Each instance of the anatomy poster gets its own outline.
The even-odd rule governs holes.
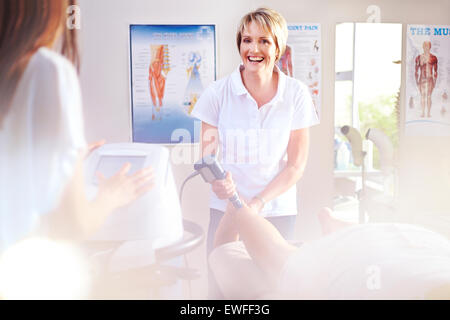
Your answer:
[[[407,25],[407,58],[406,72],[407,72],[405,108],[405,134],[412,136],[450,136],[450,26],[434,25]]]
[[[289,34],[287,44],[286,51],[279,61],[279,67],[284,73],[301,81],[308,86],[319,118],[320,118],[321,102],[321,31],[320,24],[310,23],[288,23]]]
[[[202,91],[216,78],[215,43],[215,25],[130,25],[131,94],[133,142],[169,144],[188,143],[198,143],[200,136],[200,121],[190,116]]]

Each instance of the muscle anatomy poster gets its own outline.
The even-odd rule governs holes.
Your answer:
[[[188,143],[198,143],[200,136],[200,122],[190,115],[195,106],[196,102],[204,89],[216,79],[216,64],[215,25],[130,25],[130,61],[132,120],[133,142],[169,144]]]
[[[405,134],[413,136],[450,136],[450,26],[436,25],[407,25],[407,63],[406,67],[407,79],[406,78]]]

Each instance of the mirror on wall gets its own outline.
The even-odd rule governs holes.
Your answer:
[[[335,134],[334,141],[335,197],[335,209],[347,207],[345,220],[357,221],[360,203],[356,193],[362,189],[362,168],[365,172],[365,186],[384,195],[394,196],[394,175],[383,168],[383,156],[378,147],[365,137],[369,129],[374,128],[383,134],[394,150],[398,145],[401,74],[402,39],[402,24],[360,23],[338,23],[336,27],[335,70]],[[343,126],[348,126],[354,129],[361,137],[362,149],[365,153],[363,164],[363,168],[352,152],[352,146],[349,140],[342,132]]]

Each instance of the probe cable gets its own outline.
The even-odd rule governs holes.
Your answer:
[[[179,196],[180,208],[182,204],[182,195],[185,184],[190,180],[201,173],[197,171],[193,173],[185,179],[180,188],[180,194]],[[190,297],[192,300],[192,292],[191,279],[189,279],[188,282],[188,288]],[[187,269],[189,266],[187,258],[187,254],[183,254],[185,263]]]

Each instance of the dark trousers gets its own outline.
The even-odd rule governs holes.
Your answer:
[[[291,216],[270,217],[266,219],[275,226],[282,236],[287,240],[294,240],[295,230],[296,215],[289,215]],[[214,248],[214,239],[216,231],[224,214],[224,212],[214,209],[210,209],[210,219],[207,237],[207,258],[211,252]],[[223,299],[223,295],[222,295],[211,271],[208,265],[208,299]]]

